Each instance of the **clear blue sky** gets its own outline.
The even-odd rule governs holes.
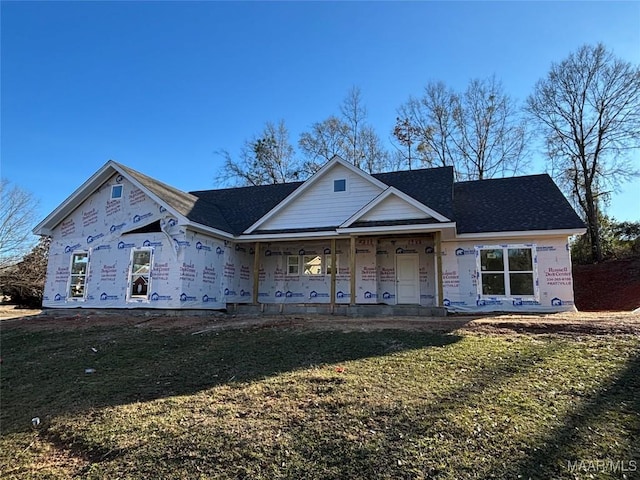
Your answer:
[[[438,79],[457,89],[464,88],[470,78],[497,75],[508,93],[522,102],[554,61],[560,61],[583,44],[602,42],[621,58],[640,64],[640,2],[450,2],[396,3],[77,2],[1,2],[1,175],[40,198],[39,212],[43,218],[110,158],[185,190],[212,188],[220,160],[213,152],[223,148],[237,154],[244,140],[260,132],[266,121],[286,120],[293,144],[311,124],[334,114],[351,85],[360,86],[369,114],[369,121],[387,142],[399,106],[411,95],[419,95],[427,80]],[[609,212],[618,219],[640,220],[640,180],[635,181],[614,197]],[[541,156],[530,173],[545,171]]]

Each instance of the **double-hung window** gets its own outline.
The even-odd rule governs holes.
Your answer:
[[[149,296],[151,276],[152,252],[152,248],[133,248],[131,255],[131,261],[129,273],[129,284],[128,299],[132,301],[148,300]]]
[[[503,245],[499,246],[487,246],[477,247],[478,289],[479,296],[492,297],[500,296],[505,297],[537,297],[537,289],[536,254],[534,245]]]
[[[299,275],[299,256],[295,255],[291,255],[287,257],[287,267],[286,274],[291,276],[295,276]]]
[[[88,251],[80,251],[78,252],[73,252],[71,257],[70,278],[68,298],[74,300],[84,300],[86,296],[86,283],[88,271],[89,259]]]

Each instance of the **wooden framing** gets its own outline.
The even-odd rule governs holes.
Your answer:
[[[258,303],[259,279],[260,255],[260,242],[255,242],[254,247],[253,277],[252,300],[252,304],[257,305]]]
[[[332,266],[330,282],[330,299],[331,308],[332,314],[335,308],[336,298],[336,272],[337,268],[336,261],[337,256],[336,253],[336,245],[337,243],[334,237],[331,241],[330,250],[331,248],[331,264]]]

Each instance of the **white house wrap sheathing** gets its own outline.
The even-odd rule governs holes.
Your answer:
[[[527,312],[553,312],[575,310],[571,269],[570,251],[566,238],[540,239],[529,238],[508,243],[502,242],[443,242],[442,270],[443,286],[443,305],[451,312],[490,312],[494,311]],[[492,297],[488,295],[481,295],[478,288],[478,269],[477,248],[496,245],[501,246],[525,246],[534,248],[534,277],[536,284],[536,296]]]
[[[245,247],[186,230],[165,209],[120,175],[115,175],[53,230],[43,304],[44,307],[67,308],[76,306],[107,308],[201,308],[222,309],[229,303],[251,300],[253,252]],[[151,251],[151,268],[147,298],[126,298],[130,287],[131,249],[146,248]],[[71,276],[70,266],[72,253],[88,252],[85,297],[73,298],[69,295]],[[163,227],[161,232],[139,233],[127,233],[159,220]],[[112,185],[122,185],[123,197],[118,200],[111,200]]]
[[[417,255],[419,264],[420,305],[431,306],[435,304],[435,279],[433,244],[433,240],[429,238],[378,239],[374,237],[356,239],[356,304],[373,304],[377,303],[396,304],[396,256],[401,255]],[[259,292],[258,297],[259,303],[331,303],[331,275],[324,269],[321,275],[307,275],[301,271],[296,274],[287,274],[287,262],[289,257],[320,256],[324,266],[331,255],[330,240],[316,242],[307,241],[263,244],[260,249]],[[339,240],[335,243],[338,268],[336,272],[336,303],[350,303],[350,240]]]
[[[542,203],[537,209],[555,211],[561,218],[550,227],[544,218],[525,222],[488,224],[486,232],[461,214],[454,224],[426,204],[439,201],[437,196],[422,205],[401,188],[422,199],[414,174],[436,189],[444,182],[453,182],[452,171],[397,172],[385,178],[399,187],[386,185],[336,158],[283,200],[277,200],[282,190],[259,189],[266,202],[279,202],[260,218],[246,218],[232,209],[220,209],[219,205],[244,205],[231,191],[185,193],[113,162],[109,162],[35,229],[52,238],[43,305],[49,308],[89,307],[98,308],[223,309],[230,303],[327,303],[441,305],[453,312],[547,312],[574,310],[570,252],[566,237],[585,231],[580,221],[549,177],[537,176],[509,179],[511,195],[519,185],[528,185],[559,199],[556,207]],[[464,181],[455,192],[467,210],[474,208],[465,196],[492,195],[494,184]],[[244,234],[232,233],[242,222],[256,221]],[[308,215],[318,205],[324,206],[317,214]],[[245,213],[252,213],[252,205],[245,205]],[[308,237],[300,232],[308,227]],[[502,234],[500,228],[512,228]],[[336,279],[332,286],[332,268]]]

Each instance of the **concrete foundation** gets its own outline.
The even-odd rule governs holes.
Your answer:
[[[380,304],[360,305],[337,305],[333,306],[326,304],[262,304],[256,305],[230,304],[226,307],[228,313],[241,315],[252,314],[258,315],[262,314],[269,315],[285,314],[310,315],[331,315],[357,317],[407,316],[422,317],[443,317],[447,315],[446,309],[441,307],[428,307],[409,305],[384,305]]]

